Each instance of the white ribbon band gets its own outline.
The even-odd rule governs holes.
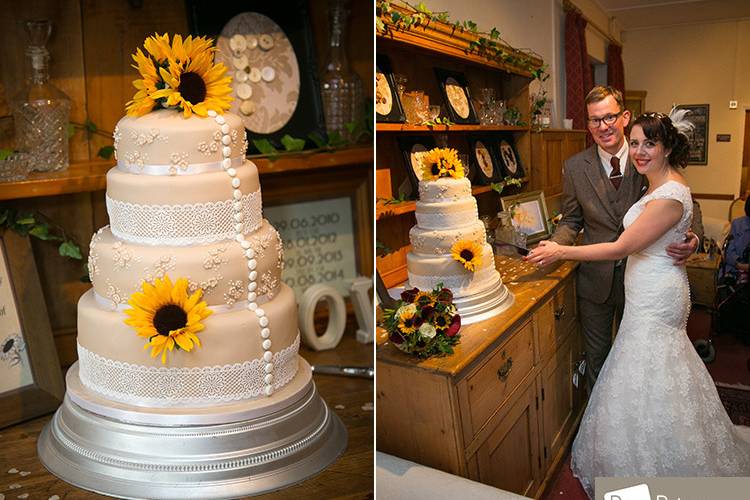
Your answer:
[[[97,304],[104,310],[115,312],[122,312],[132,307],[128,304],[117,303],[107,298],[102,296],[95,291],[94,292],[94,297]],[[208,309],[217,314],[239,311],[247,308],[249,302],[246,300],[236,302],[232,305],[214,305],[208,306]],[[266,293],[257,297],[256,302],[259,306],[269,301],[270,299]]]
[[[153,164],[141,165],[127,162],[119,158],[116,169],[128,173],[143,175],[167,176],[174,175],[193,175],[224,170],[222,162],[192,163],[184,167],[177,164]],[[231,167],[237,168],[243,165],[245,158],[241,156],[231,159]]]
[[[230,199],[222,201],[180,205],[145,205],[115,200],[106,195],[106,202],[112,233],[118,238],[131,243],[147,245],[174,246],[186,246],[206,244],[224,240],[235,239],[238,233],[236,225],[241,223],[241,232],[244,236],[256,230],[262,225],[262,202],[260,188],[254,192],[244,195],[238,200]],[[233,205],[237,200],[241,203],[241,222],[237,222]]]

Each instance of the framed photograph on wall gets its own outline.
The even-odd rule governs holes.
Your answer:
[[[299,138],[306,138],[306,148],[317,147],[309,137],[312,132],[324,137],[326,132],[313,35],[310,23],[309,4],[306,0],[292,0],[285,2],[257,2],[251,3],[234,0],[221,3],[221,8],[217,8],[216,2],[209,0],[187,0],[187,6],[191,34],[215,37],[217,49],[215,60],[224,63],[232,80],[234,99],[230,111],[241,117],[252,139],[266,139],[281,148],[281,138],[287,134]],[[258,153],[250,140],[249,153]]]
[[[497,156],[494,152],[492,146],[492,139],[484,136],[472,136],[468,138],[470,149],[470,164],[477,184],[488,185],[493,182],[497,182],[501,177],[501,167]]]
[[[433,136],[408,136],[398,138],[399,147],[402,153],[406,170],[412,185],[412,194],[418,192],[418,186],[423,176],[421,158],[428,152],[437,146]]]
[[[401,123],[405,122],[405,116],[394,79],[389,58],[384,54],[376,54],[375,93],[375,105],[376,121],[381,122],[392,122]]]
[[[547,238],[550,234],[548,223],[548,213],[543,191],[535,191],[511,196],[501,197],[501,205],[503,210],[512,212],[512,223],[515,229],[520,232],[526,234],[527,238],[527,243],[532,243]]]
[[[707,155],[709,131],[709,104],[701,104],[691,105],[678,105],[676,108],[690,110],[686,117],[694,126],[693,132],[689,134],[690,142],[690,152],[688,162],[689,165],[707,165]]]
[[[515,178],[523,178],[526,174],[515,146],[513,138],[511,134],[501,134],[495,139],[494,144],[495,153],[503,170],[501,175],[502,177],[509,176]]]
[[[465,124],[478,124],[479,122],[476,116],[465,75],[462,73],[438,68],[433,69],[437,77],[450,118],[454,123]]]
[[[0,428],[39,416],[54,411],[60,404],[64,395],[64,384],[42,291],[28,237],[22,237],[11,230],[0,233],[0,322]]]

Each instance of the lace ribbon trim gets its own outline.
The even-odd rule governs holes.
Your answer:
[[[431,276],[415,274],[408,270],[408,278],[409,286],[416,287],[422,290],[429,290],[435,287],[437,283],[442,283],[444,287],[450,289],[456,294],[460,291],[464,291],[470,287],[476,289],[486,283],[490,282],[498,272],[492,266],[469,274],[460,276],[456,275]]]
[[[79,372],[82,383],[88,388],[112,400],[134,405],[155,407],[204,406],[262,397],[266,386],[265,378],[268,373],[273,375],[272,389],[278,391],[291,381],[297,373],[300,337],[298,334],[293,343],[284,349],[273,354],[271,371],[267,373],[267,363],[260,358],[232,365],[186,368],[149,367],[109,359],[96,354],[78,344]]]
[[[426,229],[449,229],[453,228],[457,229],[468,225],[478,220],[478,212],[475,205],[472,209],[464,210],[441,211],[437,212],[425,213],[416,212],[417,225],[421,228]]]
[[[180,205],[145,205],[115,200],[106,195],[106,202],[112,233],[118,238],[132,243],[148,245],[183,246],[206,244],[224,240],[232,240],[236,238],[237,232],[236,224],[241,224],[241,234],[248,234],[258,229],[262,222],[262,203],[260,189],[241,197],[238,201],[241,205],[242,223],[235,222],[233,206],[236,200],[232,199],[222,201]]]
[[[117,165],[117,169],[124,172],[133,174],[142,175],[170,176],[179,175],[193,175],[211,172],[216,172],[224,170],[222,162],[192,163],[184,167],[172,164],[154,164],[142,165],[129,163],[122,160],[118,160]],[[241,167],[245,159],[244,157],[236,157],[231,159],[231,167],[236,168]]]

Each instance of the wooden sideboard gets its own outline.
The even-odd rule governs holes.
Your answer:
[[[522,495],[540,497],[564,457],[584,408],[584,394],[581,383],[577,389],[572,382],[574,372],[583,355],[576,305],[574,264],[568,262],[540,269],[512,257],[496,257],[496,263],[505,283],[514,296],[514,303],[499,316],[461,329],[462,338],[453,355],[420,360],[407,356],[385,340],[377,348],[376,394],[377,402],[377,448],[381,451]]]

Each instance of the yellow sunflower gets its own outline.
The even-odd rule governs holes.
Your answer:
[[[449,148],[434,148],[428,152],[422,157],[423,179],[432,180],[443,177],[464,178],[464,173],[463,167],[458,157],[457,150]]]
[[[396,314],[399,318],[398,329],[404,334],[411,334],[417,330],[415,323],[417,308],[413,303],[399,308]]]
[[[481,263],[481,259],[482,247],[476,242],[466,240],[462,240],[455,243],[451,248],[451,252],[453,259],[461,263],[469,271],[474,272]]]
[[[431,292],[419,291],[416,295],[413,303],[421,307],[430,306],[434,305],[434,298]]]
[[[133,308],[123,311],[130,317],[124,322],[135,329],[138,335],[149,340],[144,349],[151,347],[151,358],[161,354],[161,362],[166,364],[167,352],[176,348],[190,352],[195,345],[202,346],[196,334],[205,328],[201,321],[212,314],[205,301],[200,301],[203,291],[199,289],[188,297],[188,280],[180,277],[174,285],[166,274],[163,279],[156,279],[153,285],[147,282],[143,282],[143,291],[134,293],[127,303]]]

